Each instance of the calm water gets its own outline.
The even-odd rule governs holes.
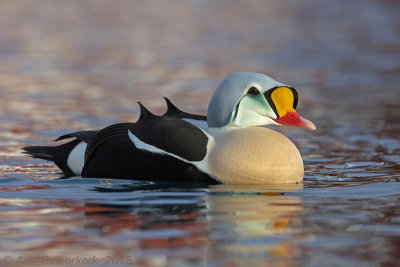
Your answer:
[[[27,265],[42,266],[46,264],[108,266],[310,266],[400,266],[400,27],[400,2],[395,0],[315,1],[310,0],[190,1],[177,0],[172,4],[167,1],[95,1],[7,0],[0,3],[0,262],[3,266]],[[303,185],[277,186],[240,186],[158,183],[141,181],[71,178],[62,180],[58,169],[50,163],[25,157],[19,152],[22,145],[51,144],[50,140],[64,133],[76,130],[97,129],[116,122],[134,121],[139,117],[136,101],[140,100],[157,114],[165,111],[162,96],[168,96],[183,110],[205,114],[213,90],[224,77],[235,71],[262,72],[296,87],[300,94],[299,113],[317,124],[317,132],[288,128],[278,128],[298,145],[305,162],[305,180]]]

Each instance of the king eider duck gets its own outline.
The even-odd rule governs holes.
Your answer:
[[[296,112],[298,94],[294,88],[280,83],[265,75],[257,73],[239,72],[230,75],[223,80],[214,92],[208,107],[207,117],[188,113],[181,111],[166,97],[167,111],[161,117],[148,111],[139,101],[140,115],[137,123],[121,123],[109,126],[99,131],[81,131],[67,134],[60,137],[54,141],[75,138],[71,141],[54,147],[44,146],[31,146],[23,148],[25,153],[33,157],[53,161],[63,172],[67,176],[153,180],[173,180],[177,181],[237,184],[269,184],[296,183],[302,181],[304,172],[302,157],[294,144],[284,135],[262,126],[273,124],[301,127],[312,130],[317,129],[312,122],[301,117]]]

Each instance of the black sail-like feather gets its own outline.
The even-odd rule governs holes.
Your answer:
[[[139,104],[140,108],[140,112],[139,119],[137,120],[141,121],[139,120],[150,118],[156,116],[151,112],[139,101],[137,103]]]
[[[164,99],[167,105],[167,110],[163,115],[163,116],[180,118],[185,119],[204,120],[204,121],[208,120],[206,116],[189,113],[183,111],[178,108],[166,97],[164,97]]]
[[[183,113],[183,111],[182,111],[175,106],[167,97],[163,97],[167,105],[167,110],[164,114],[164,116],[171,116],[181,113]]]

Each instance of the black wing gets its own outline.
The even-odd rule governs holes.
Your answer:
[[[89,158],[93,156],[97,148],[99,147],[105,142],[111,139],[117,138],[121,136],[125,136],[127,132],[127,130],[132,123],[121,123],[113,125],[112,125],[105,128],[97,132],[97,133],[91,140],[88,144],[85,154],[85,164]]]
[[[148,119],[139,121],[130,128],[130,131],[143,142],[190,161],[201,161],[206,156],[208,137],[204,134],[202,130],[187,122],[175,117],[161,116],[155,116]]]

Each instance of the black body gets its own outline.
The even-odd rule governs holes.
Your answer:
[[[150,112],[139,102],[141,110],[139,120],[135,123],[122,123],[109,126],[99,131],[84,131],[63,135],[54,141],[70,138],[76,138],[65,144],[53,147],[41,146],[24,147],[25,153],[34,157],[54,161],[67,177],[74,175],[67,165],[67,158],[72,149],[81,141],[88,143],[85,155],[85,162],[81,177],[94,177],[111,178],[157,180],[194,181],[216,183],[210,176],[198,170],[193,164],[183,161],[201,161],[206,155],[208,138],[199,128],[181,119],[207,120],[205,116],[192,114],[180,111],[166,98],[168,109],[163,116],[156,116]],[[136,148],[129,136],[128,130],[142,142],[167,152],[162,154]],[[166,153],[174,154],[180,158],[172,156]]]

